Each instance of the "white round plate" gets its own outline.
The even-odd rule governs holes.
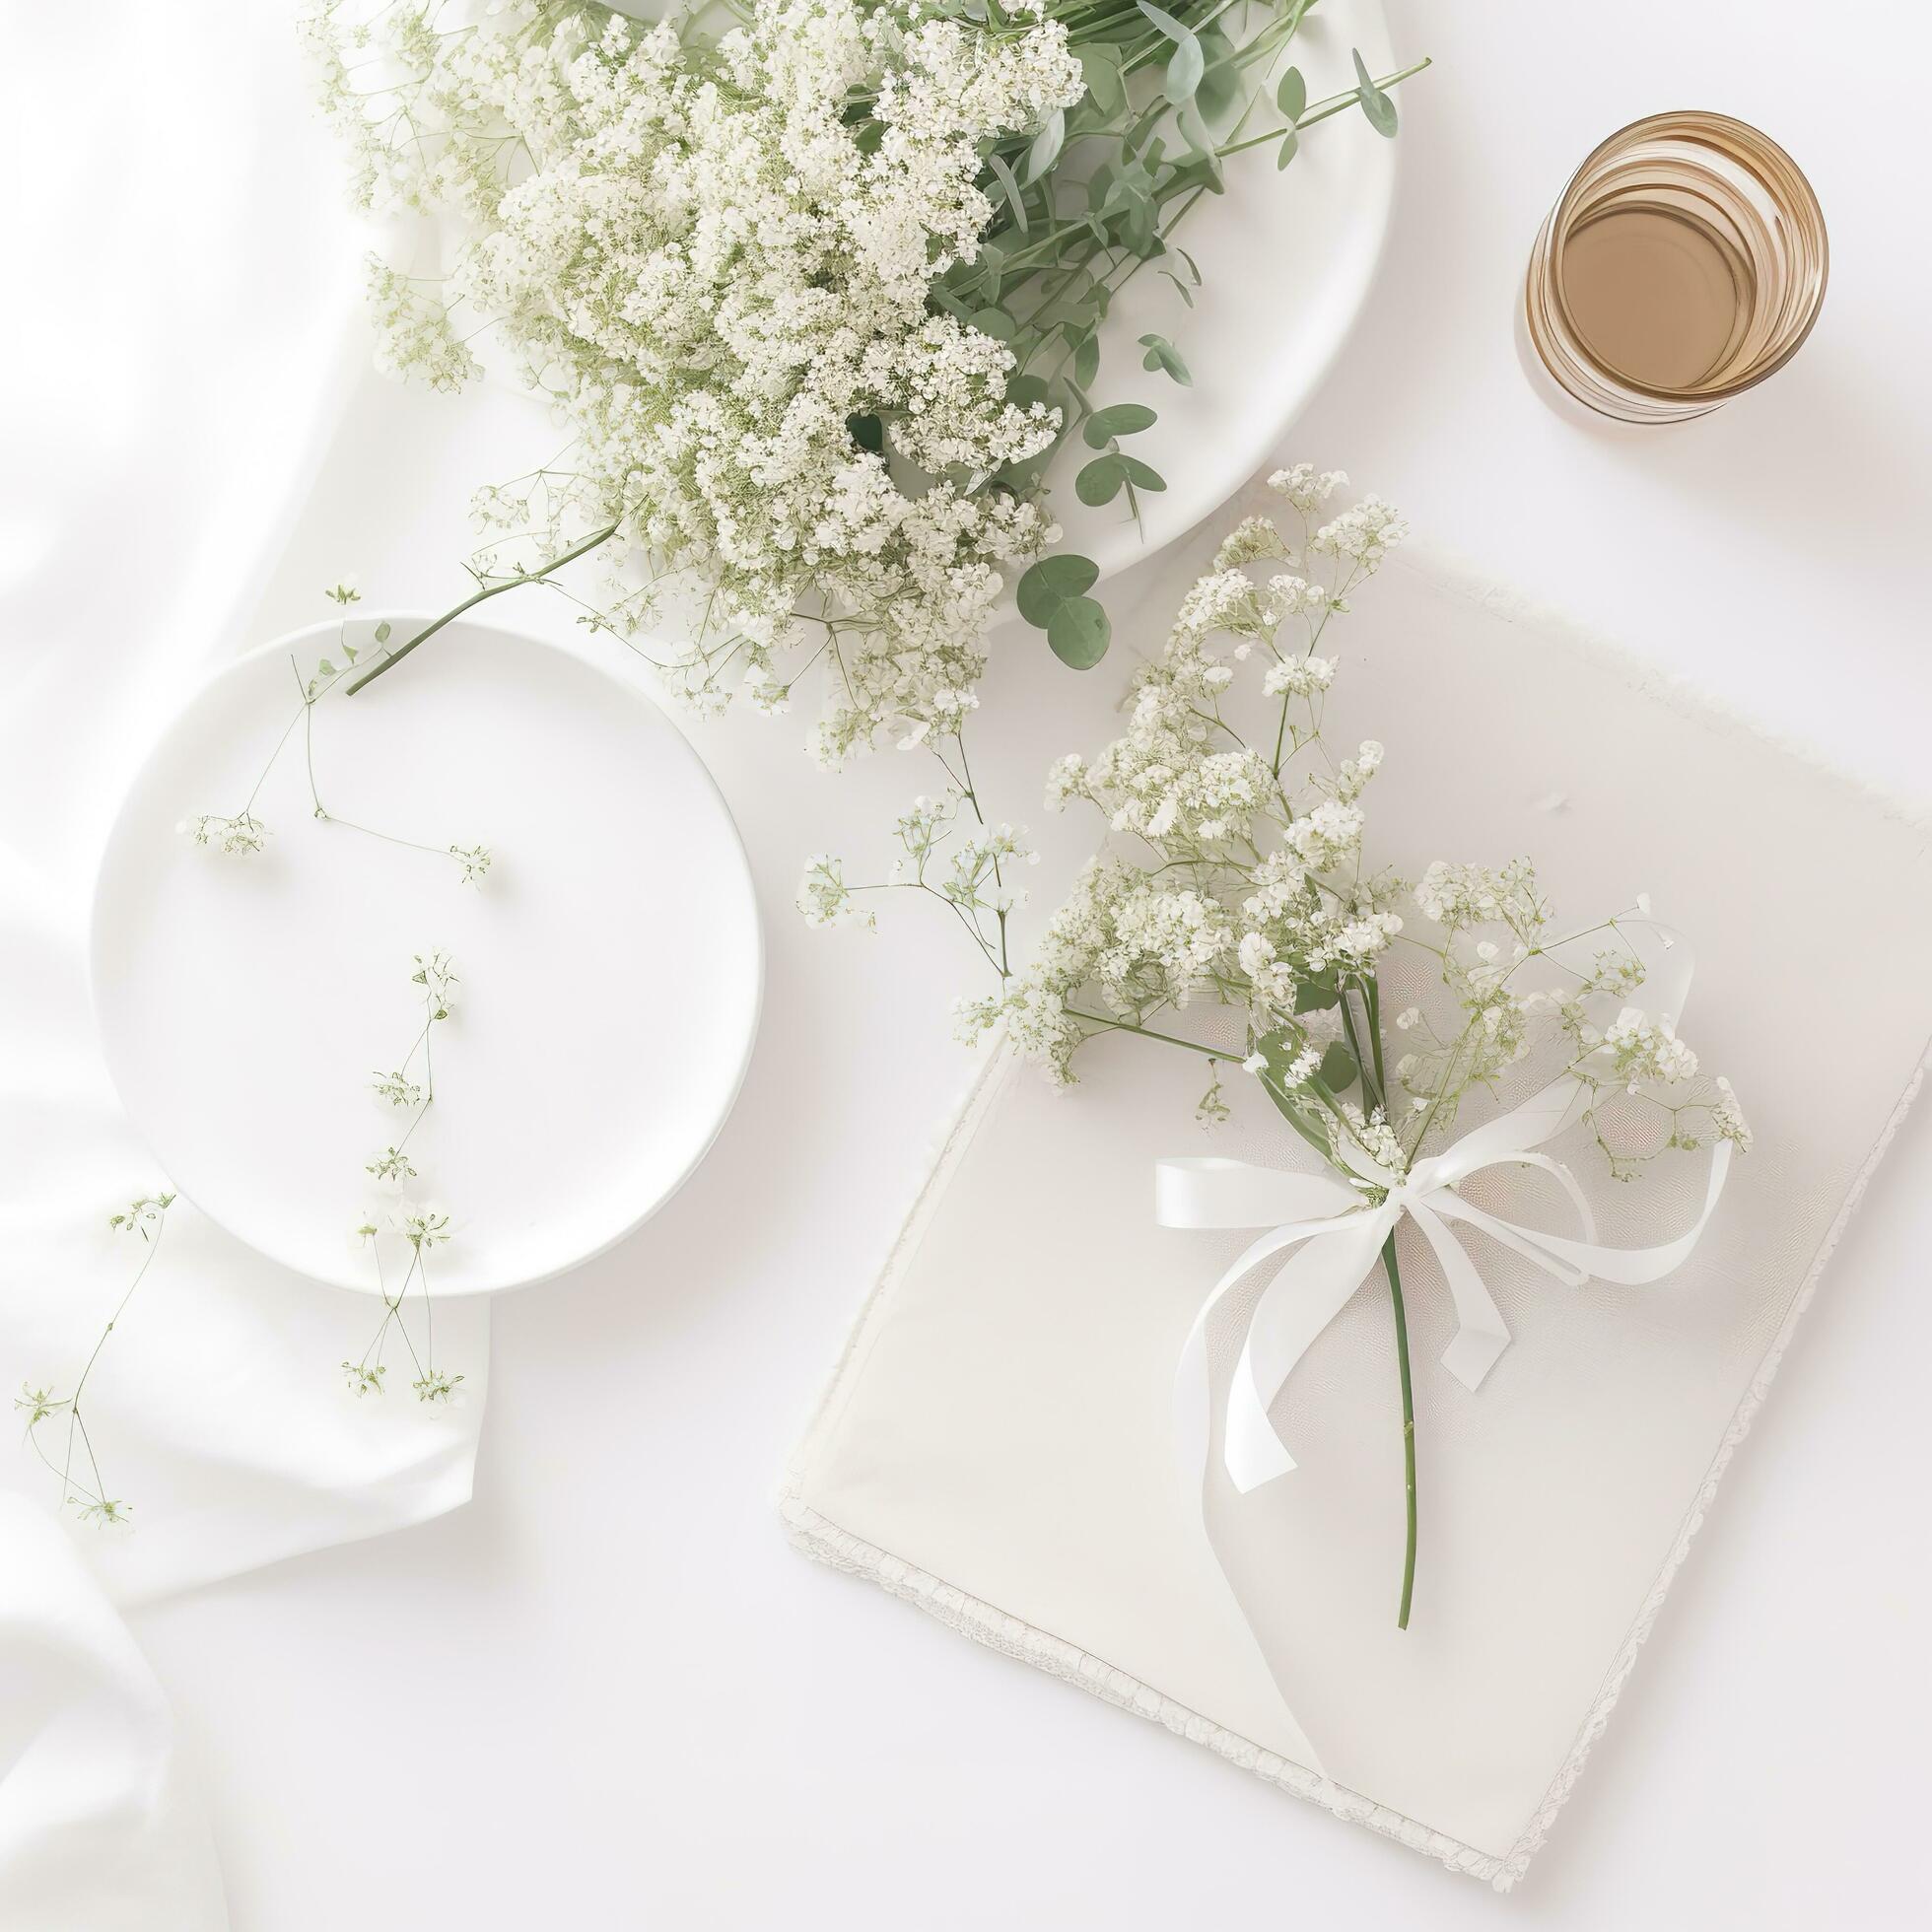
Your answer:
[[[1066,550],[1089,556],[1105,577],[1161,549],[1224,504],[1266,461],[1334,363],[1369,292],[1390,218],[1400,139],[1386,140],[1352,109],[1310,129],[1288,171],[1276,171],[1274,147],[1262,145],[1226,162],[1226,193],[1199,199],[1173,238],[1198,262],[1205,282],[1191,310],[1151,263],[1125,284],[1101,330],[1102,357],[1095,403],[1144,402],[1159,414],[1154,427],[1123,441],[1123,448],[1163,474],[1166,491],[1140,494],[1138,524],[1123,495],[1107,506],[1088,508],[1073,493],[1075,473],[1095,453],[1075,434],[1057,451],[1046,475]],[[1354,86],[1350,48],[1358,48],[1373,75],[1395,71],[1381,0],[1325,0],[1305,17],[1275,73],[1297,64],[1315,101]],[[1141,334],[1168,336],[1190,368],[1192,387],[1142,369]],[[1310,451],[1310,461],[1333,461],[1333,452]]]
[[[605,1250],[667,1200],[707,1150],[733,1103],[756,1033],[763,946],[748,864],[725,804],[694,751],[643,691],[567,649],[487,624],[458,620],[356,697],[337,686],[312,711],[314,773],[328,812],[437,849],[414,851],[313,817],[298,724],[253,807],[272,832],[262,853],[232,856],[194,845],[176,826],[201,812],[237,813],[301,702],[295,670],[340,655],[335,624],[295,634],[223,667],[169,725],[122,802],[98,877],[91,949],[94,999],[108,1068],[127,1111],[173,1186],[246,1244],[311,1278],[376,1293],[374,1261],[349,1241],[359,1213],[394,1202],[363,1169],[408,1121],[370,1092],[372,1076],[394,1068],[424,1022],[412,955],[447,948],[458,978],[454,1013],[433,1032],[435,1099],[407,1148],[422,1173],[405,1191],[448,1210],[454,1238],[436,1252],[430,1286],[437,1295],[492,1292],[551,1276]],[[494,860],[481,888],[466,887],[446,847],[483,844]],[[349,639],[367,640],[374,624],[358,617]],[[399,638],[424,620],[391,616]]]

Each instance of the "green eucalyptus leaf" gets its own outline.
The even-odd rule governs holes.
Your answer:
[[[1329,1045],[1322,1057],[1318,1070],[1318,1078],[1332,1093],[1341,1094],[1358,1078],[1358,1069],[1353,1056],[1343,1042],[1338,1041]]]
[[[1276,162],[1277,171],[1286,169],[1295,158],[1298,151],[1298,136],[1292,128],[1285,132],[1278,150]]]
[[[1088,596],[1078,596],[1061,604],[1047,625],[1048,643],[1057,656],[1070,667],[1085,670],[1098,663],[1107,651],[1111,634],[1110,623],[1102,606]]]
[[[1376,86],[1366,67],[1358,50],[1351,50],[1358,81],[1357,94],[1364,115],[1375,130],[1386,138],[1394,138],[1398,128],[1397,109],[1392,100]]]
[[[1202,29],[1199,36],[1207,65],[1195,98],[1197,108],[1210,127],[1225,128],[1247,93],[1236,49],[1218,23],[1211,23]]]
[[[1291,66],[1283,75],[1276,92],[1276,105],[1283,117],[1291,123],[1298,121],[1307,104],[1306,83],[1299,69]]]
[[[1170,270],[1163,269],[1159,271],[1174,287],[1186,307],[1192,309],[1196,306],[1194,291]],[[1143,366],[1151,368],[1153,364],[1147,364]]]
[[[1075,479],[1075,493],[1080,502],[1090,507],[1100,507],[1112,501],[1128,480],[1125,458],[1108,452],[1083,465]]]
[[[1138,11],[1166,37],[1177,44],[1183,40],[1195,37],[1192,32],[1175,18],[1147,0],[1137,0]]]
[[[1024,162],[1023,180],[1028,186],[1037,181],[1050,171],[1061,154],[1066,139],[1066,115],[1064,109],[1056,108],[1047,118],[1029,146]]]
[[[1203,166],[1217,165],[1217,158],[1214,154],[1214,139],[1197,100],[1181,105],[1176,116],[1177,127],[1186,143],[1191,161]]]
[[[1098,111],[1104,120],[1111,120],[1127,106],[1126,89],[1122,74],[1121,55],[1117,47],[1101,43],[1079,48],[1077,55],[1089,93]]]
[[[1159,333],[1149,333],[1138,338],[1139,345],[1146,351],[1142,366],[1148,372],[1163,371],[1175,381],[1184,386],[1192,386],[1192,378],[1186,364],[1172,343]]]
[[[980,332],[1002,342],[1011,342],[1017,330],[1017,324],[1011,315],[995,307],[975,311],[971,317],[971,325]]]
[[[1088,388],[1097,378],[1100,360],[1100,347],[1097,334],[1089,330],[1075,346],[1072,362],[1074,381],[1082,388]]]
[[[1302,983],[1297,987],[1294,1008],[1296,1014],[1331,1008],[1340,1003],[1340,991],[1333,979],[1317,978]]]
[[[385,643],[391,634],[391,626],[387,620],[381,620],[375,628],[374,636],[377,643],[380,644]]]
[[[1164,492],[1167,486],[1163,476],[1146,463],[1124,453],[1117,453],[1112,459],[1121,465],[1126,481],[1138,489],[1154,493]]]
[[[998,153],[987,156],[987,164],[1000,182],[1012,213],[1019,232],[1023,235],[1028,232],[1029,224],[1022,191],[1008,163]]]
[[[1047,382],[1039,377],[1024,373],[1016,373],[1008,378],[1006,388],[1007,401],[1024,410],[1036,403],[1047,403],[1050,392]]]
[[[1190,32],[1186,38],[1177,44],[1164,69],[1163,92],[1170,104],[1180,105],[1193,100],[1204,79],[1206,64],[1200,40]]]
[[[879,417],[874,414],[854,414],[847,418],[846,428],[855,445],[873,453],[880,453],[883,449],[883,429]]]
[[[1148,406],[1136,403],[1120,403],[1100,409],[1089,417],[1083,429],[1083,436],[1091,448],[1101,448],[1113,438],[1140,433],[1149,428],[1158,420],[1157,412]]]
[[[1037,560],[1020,578],[1016,586],[1016,600],[1022,619],[1036,628],[1046,628],[1055,611],[1064,603],[1082,596],[1098,581],[1099,569],[1090,559],[1071,553],[1060,553]]]

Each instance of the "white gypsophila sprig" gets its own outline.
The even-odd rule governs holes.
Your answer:
[[[1733,1095],[1691,1089],[1698,1063],[1668,1015],[1631,1003],[1647,977],[1636,933],[1651,929],[1648,901],[1576,933],[1563,933],[1527,859],[1495,866],[1435,861],[1412,889],[1366,863],[1367,800],[1386,752],[1376,739],[1338,753],[1323,734],[1323,712],[1340,663],[1323,634],[1407,531],[1402,517],[1376,497],[1342,503],[1345,475],[1303,464],[1278,471],[1271,482],[1303,524],[1292,542],[1269,518],[1245,518],[1184,598],[1164,652],[1135,675],[1124,733],[1091,757],[1063,757],[1048,774],[1048,802],[1096,807],[1112,837],[1049,920],[1031,964],[992,995],[958,1002],[955,1019],[966,1038],[996,1024],[1063,1083],[1082,1043],[1097,1033],[1123,1030],[1166,1039],[1172,1020],[1203,999],[1240,1011],[1251,1050],[1246,1064],[1309,1139],[1334,1154],[1343,1141],[1372,1163],[1401,1172],[1431,1136],[1446,1136],[1471,1093],[1487,1093],[1533,1057],[1560,1058],[1591,1101],[1587,1117],[1620,1176],[1655,1150],[1749,1135]],[[1448,1005],[1407,1006],[1384,1029],[1378,1000],[1382,962],[1400,944],[1431,959]],[[1247,565],[1290,557],[1297,570],[1259,580]],[[1611,1101],[1631,1103],[1638,1123],[1617,1121]]]
[[[262,852],[270,835],[268,827],[248,809],[232,816],[208,813],[195,814],[180,822],[177,829],[195,845],[231,856],[248,856]]]
[[[402,1197],[385,1209],[367,1209],[356,1218],[350,1233],[351,1246],[373,1269],[384,1308],[376,1331],[360,1358],[340,1363],[347,1390],[360,1398],[384,1393],[384,1349],[391,1335],[399,1336],[415,1371],[410,1386],[420,1402],[448,1403],[463,1378],[437,1367],[429,1258],[452,1239],[455,1231],[448,1210],[434,1202]],[[412,955],[409,985],[420,1001],[421,1023],[398,1069],[375,1081],[377,1096],[410,1114],[396,1140],[367,1157],[363,1173],[397,1193],[421,1176],[412,1145],[436,1098],[434,1036],[452,1021],[458,978],[448,951],[435,948]],[[412,1323],[412,1312],[421,1323],[420,1348]]]
[[[108,1493],[84,1405],[88,1385],[103,1352],[159,1253],[168,1214],[176,1198],[172,1192],[158,1191],[137,1196],[105,1216],[106,1228],[115,1236],[133,1238],[139,1245],[139,1261],[81,1368],[70,1396],[57,1396],[51,1386],[24,1382],[14,1408],[25,1416],[24,1437],[44,1465],[58,1478],[60,1502],[75,1509],[81,1520],[104,1527],[122,1527],[128,1523],[131,1504]],[[39,1434],[42,1423],[64,1417],[59,1451],[50,1450]]]

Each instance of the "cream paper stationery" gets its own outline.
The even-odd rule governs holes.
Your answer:
[[[1414,878],[1429,861],[1534,858],[1562,922],[1628,908],[1639,891],[1696,949],[1696,979],[1681,1026],[1710,1070],[1730,1075],[1757,1136],[1688,1262],[1650,1285],[1566,1284],[1479,1235],[1466,1242],[1512,1339],[1477,1391],[1440,1366],[1458,1323],[1442,1269],[1412,1223],[1401,1234],[1415,1373],[1420,1547],[1412,1628],[1394,1625],[1403,1555],[1402,1453],[1391,1310],[1378,1273],[1314,1339],[1270,1414],[1297,1467],[1240,1494],[1217,1454],[1241,1319],[1271,1271],[1230,1291],[1207,1338],[1214,1444],[1202,1512],[1176,1468],[1175,1370],[1198,1309],[1253,1231],[1161,1228],[1155,1221],[1155,1163],[1208,1152],[1301,1172],[1310,1160],[1256,1092],[1206,1142],[1192,1122],[1201,1063],[1120,1038],[1092,1046],[1067,1095],[1000,1051],[982,1069],[794,1460],[783,1507],[807,1552],[871,1578],[971,1635],[1167,1725],[1278,1783],[1506,1889],[1523,1872],[1582,1766],[1842,1228],[1917,1084],[1932,1025],[1932,861],[1926,825],[1689,697],[1637,661],[1441,568],[1399,559],[1358,601],[1327,725],[1336,742],[1375,735],[1389,754],[1370,795],[1369,855]],[[1710,1154],[1675,1154],[1620,1186],[1582,1134],[1552,1144],[1586,1186],[1602,1242],[1626,1249],[1665,1243],[1692,1225],[1705,1201]],[[1573,1232],[1538,1174],[1495,1170],[1469,1183],[1469,1198],[1508,1221]],[[1831,1053],[1805,1044],[1829,1004]]]

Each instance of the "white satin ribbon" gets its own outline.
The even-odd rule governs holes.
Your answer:
[[[1448,1224],[1473,1226],[1569,1287],[1595,1278],[1625,1285],[1649,1284],[1672,1273],[1689,1257],[1721,1197],[1734,1149],[1727,1139],[1714,1148],[1703,1206],[1690,1227],[1670,1242],[1633,1250],[1598,1244],[1588,1204],[1569,1169],[1536,1148],[1570,1124],[1585,1087],[1568,1075],[1398,1177],[1356,1151],[1349,1156],[1353,1186],[1332,1174],[1283,1172],[1224,1158],[1167,1159],[1155,1164],[1156,1220],[1163,1226],[1189,1229],[1269,1226],[1220,1276],[1198,1313],[1183,1348],[1177,1379],[1177,1433],[1185,1470],[1204,1473],[1208,1459],[1210,1391],[1206,1348],[1207,1324],[1220,1301],[1256,1265],[1293,1248],[1250,1315],[1228,1397],[1222,1456],[1230,1477],[1242,1493],[1296,1467],[1267,1414],[1296,1364],[1360,1284],[1403,1216],[1413,1220],[1443,1266],[1459,1327],[1441,1361],[1457,1379],[1474,1392],[1509,1344],[1509,1333],[1482,1276]],[[1473,1173],[1502,1164],[1533,1166],[1554,1177],[1576,1208],[1584,1239],[1572,1239],[1510,1222],[1466,1203],[1455,1190]]]

